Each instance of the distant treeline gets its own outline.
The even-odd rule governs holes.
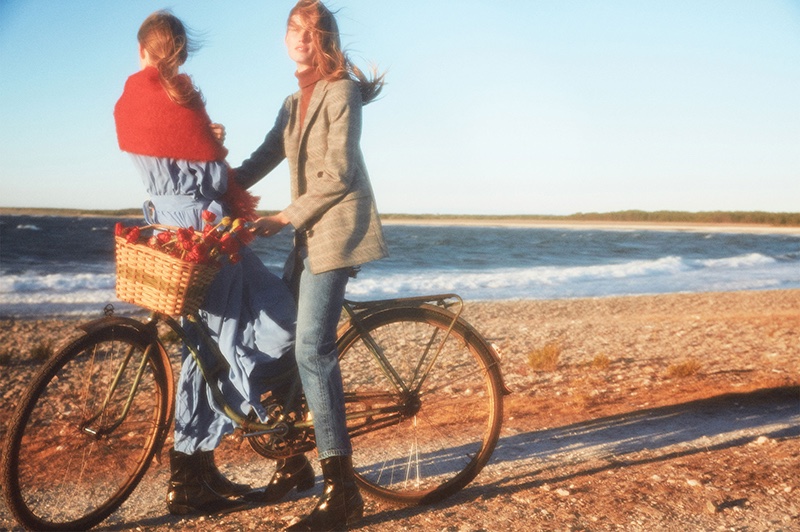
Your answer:
[[[577,213],[569,215],[447,215],[425,214],[383,214],[382,219],[398,221],[408,220],[413,221],[433,220],[437,221],[460,220],[485,221],[499,220],[506,221],[535,221],[539,220],[560,221],[614,222],[683,223],[714,224],[740,224],[782,226],[800,226],[800,213],[784,213],[757,211],[713,211],[703,212],[628,210],[604,213]],[[18,208],[0,207],[0,214],[71,216],[141,217],[141,209],[95,210],[35,208]],[[276,211],[259,211],[261,215],[272,214]]]
[[[51,208],[28,208],[6,207],[0,207],[0,215],[22,215],[45,216],[90,216],[113,217],[142,217],[142,209],[95,210],[79,209]]]
[[[605,213],[578,213],[564,217],[573,220],[599,221],[640,222],[669,223],[695,223],[718,224],[753,224],[783,226],[800,226],[800,213],[781,213],[757,211],[719,211],[697,212],[667,211],[652,211],[629,210]]]
[[[779,213],[756,211],[717,211],[701,212],[628,210],[603,213],[579,213],[568,215],[421,215],[395,214],[381,215],[388,220],[438,220],[442,221],[453,220],[470,220],[479,221],[483,220],[524,221],[546,220],[551,221],[622,222],[677,223],[720,224],[739,224],[789,226],[800,226],[800,213]]]

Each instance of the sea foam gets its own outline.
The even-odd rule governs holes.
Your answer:
[[[357,278],[349,281],[347,297],[360,300],[456,293],[467,300],[550,299],[684,292],[800,288],[800,237],[795,235],[707,234],[670,231],[609,231],[520,228],[386,225],[385,233],[390,253],[388,259],[364,265]],[[137,309],[115,299],[113,218],[0,216],[2,251],[0,258],[0,316],[96,315],[109,302],[121,313]],[[279,275],[291,247],[291,232],[285,231],[273,238],[256,240],[251,247],[271,270]]]

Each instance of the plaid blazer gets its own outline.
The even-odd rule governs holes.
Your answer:
[[[292,203],[283,211],[297,231],[304,231],[307,241],[311,272],[316,273],[358,265],[385,257],[388,253],[371,186],[360,147],[362,101],[358,85],[349,79],[330,82],[323,80],[317,82],[306,113],[304,124],[299,124],[300,90],[286,99],[274,125],[259,148],[236,170],[236,179],[248,189],[286,158],[290,169]]]

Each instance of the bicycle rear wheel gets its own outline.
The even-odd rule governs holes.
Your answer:
[[[26,392],[11,420],[3,454],[2,473],[4,498],[17,520],[27,528],[38,530],[77,530],[90,528],[109,516],[128,496],[142,478],[156,450],[163,442],[169,404],[167,376],[157,345],[151,343],[148,335],[128,327],[108,326],[82,336],[62,350],[47,363]],[[129,411],[123,413],[130,395]],[[133,384],[141,371],[137,387]]]
[[[453,322],[453,314],[436,307],[426,306],[388,309],[362,318],[361,328],[351,327],[339,340],[340,360],[354,449],[353,458],[359,483],[368,492],[393,502],[415,504],[436,502],[460,490],[475,477],[488,461],[497,443],[502,421],[503,384],[496,359],[474,329],[461,320]],[[374,354],[376,348],[395,371],[383,369]],[[364,420],[363,412],[374,412]]]

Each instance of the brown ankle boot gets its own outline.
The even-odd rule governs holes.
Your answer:
[[[198,513],[206,514],[223,513],[244,508],[248,505],[242,501],[228,499],[214,491],[203,478],[202,470],[204,458],[199,452],[189,455],[171,449],[169,454],[170,460],[171,476],[166,500],[169,512],[176,515],[182,515]]]
[[[313,468],[304,455],[301,454],[277,461],[276,470],[267,485],[263,490],[248,495],[247,499],[255,502],[266,503],[276,502],[284,497],[295,487],[299,493],[309,490],[314,487],[315,477]]]
[[[244,495],[252,491],[252,489],[249,485],[245,484],[234,483],[228,479],[220,472],[215,463],[213,451],[199,452],[202,458],[201,462],[201,471],[203,478],[206,483],[213,491],[225,497],[236,497]]]
[[[351,456],[334,456],[321,461],[325,485],[323,493],[313,511],[305,518],[286,528],[287,531],[326,531],[341,530],[363,517],[364,503],[355,480]]]

